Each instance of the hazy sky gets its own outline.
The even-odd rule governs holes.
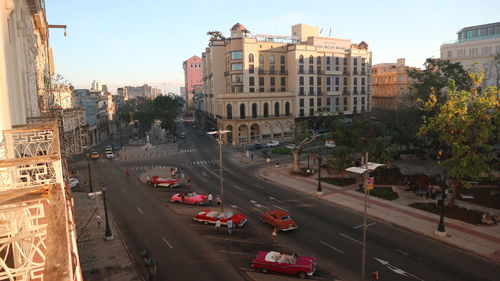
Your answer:
[[[218,30],[228,36],[232,25],[240,21],[251,33],[290,35],[290,25],[302,23],[323,28],[322,36],[327,36],[331,27],[333,37],[352,39],[353,44],[366,41],[373,53],[373,63],[395,62],[397,58],[405,57],[408,65],[421,67],[427,57],[439,57],[439,46],[445,41],[456,39],[456,32],[464,27],[500,21],[500,1],[444,1],[436,0],[403,1],[344,1],[331,0],[285,1],[202,1],[144,0],[140,1],[94,0],[46,0],[48,24],[68,24],[67,37],[63,37],[63,30],[50,29],[50,44],[53,48],[56,71],[78,88],[89,88],[92,80],[98,80],[114,88],[125,85],[140,85],[147,83],[156,87],[177,93],[183,84],[182,61],[194,55],[200,56],[208,42],[207,31]]]

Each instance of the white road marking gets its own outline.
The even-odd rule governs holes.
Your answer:
[[[283,204],[288,205],[288,203],[282,201],[271,196],[268,196],[269,199],[274,200]]]
[[[201,180],[205,182],[207,182],[207,180],[202,177],[200,177]]]
[[[279,206],[272,204],[273,206],[282,210],[286,212],[289,212],[287,210]]]
[[[261,213],[263,213],[263,211],[254,207],[253,209]]]
[[[344,252],[332,246],[325,242],[321,241],[319,241],[320,243],[334,250],[343,254]]]
[[[164,242],[172,249],[173,249],[173,246],[169,243],[165,237],[161,237]]]
[[[236,185],[234,185],[232,186],[241,191],[244,191],[244,189]]]
[[[338,234],[340,235],[359,244],[362,245],[364,244],[362,242],[348,236],[344,234],[340,233]]]
[[[249,201],[253,204],[257,203],[255,202],[257,201],[251,200]]]
[[[137,210],[142,214],[144,214],[140,207],[138,206],[137,205]]]
[[[122,189],[121,187],[121,190],[124,194],[126,192],[123,187]]]
[[[359,225],[353,228],[353,229],[357,229],[358,228],[363,227],[363,223],[362,225]],[[375,224],[377,222],[374,222],[372,223],[365,225],[368,227]]]
[[[264,189],[264,187],[260,185],[256,184],[254,184],[255,186],[260,188],[263,189]]]
[[[380,263],[385,266],[392,271],[397,274],[403,275],[403,276],[407,277],[409,276],[421,281],[425,281],[424,280],[403,270],[395,266],[390,264],[390,262],[377,258],[373,258]]]
[[[408,256],[408,252],[405,252],[399,249],[397,249],[397,251],[406,256],[407,254]]]
[[[229,205],[233,208],[237,208],[239,206],[235,205]]]

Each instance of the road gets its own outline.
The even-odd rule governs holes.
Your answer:
[[[260,250],[275,250],[295,252],[317,258],[319,266],[315,279],[324,280],[359,280],[363,217],[358,214],[338,207],[317,198],[272,184],[255,177],[256,170],[266,163],[239,164],[232,160],[237,150],[233,148],[225,148],[224,173],[224,200],[226,208],[246,214],[250,221],[241,229],[236,229],[231,236],[224,231],[218,232],[211,226],[195,223],[192,218],[200,207],[180,206],[168,203],[168,198],[179,190],[155,189],[141,183],[134,177],[127,179],[123,172],[125,168],[132,169],[139,166],[174,165],[186,170],[191,179],[191,185],[181,190],[220,194],[219,159],[218,146],[200,130],[179,125],[188,137],[180,140],[180,151],[162,159],[94,161],[92,169],[96,181],[107,184],[110,207],[130,248],[135,253],[144,248],[152,249],[154,258],[159,261],[160,275],[157,280],[249,280],[250,260]],[[370,271],[378,268],[381,280],[497,280],[499,273],[498,264],[438,242],[395,227],[386,223],[369,219],[366,265],[366,280],[370,280]],[[273,242],[271,236],[272,228],[260,222],[259,215],[267,209],[286,209],[299,224],[299,230],[278,234],[278,243]],[[265,275],[257,275],[259,280],[264,280]]]

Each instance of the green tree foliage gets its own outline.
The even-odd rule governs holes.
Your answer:
[[[183,102],[181,98],[171,93],[167,94],[169,95],[164,96],[160,96],[156,97],[153,103],[153,108],[156,119],[161,121],[161,127],[168,131],[172,131],[175,118],[176,118],[179,108],[182,108]]]
[[[449,82],[448,89],[444,94],[445,99],[443,103],[439,103],[437,94],[433,91],[420,108],[425,112],[438,112],[432,116],[423,116],[423,124],[420,128],[419,134],[424,135],[435,133],[438,137],[440,145],[444,153],[444,161],[440,163],[448,172],[452,190],[452,195],[449,202],[453,206],[457,195],[457,191],[460,186],[468,186],[468,181],[480,179],[482,174],[489,172],[494,162],[493,145],[499,141],[498,128],[500,120],[499,101],[498,97],[499,92],[497,87],[489,87],[479,91],[478,86],[482,79],[482,75],[470,74],[471,79],[474,83],[470,90],[459,90],[453,81]]]
[[[354,151],[350,147],[344,146],[337,146],[330,151],[327,157],[327,169],[329,173],[333,173],[340,174],[342,178],[345,176],[345,169],[352,166],[354,163]]]
[[[206,33],[208,34],[207,35],[211,36],[210,41],[219,40],[225,40],[225,38],[220,31],[210,31]]]

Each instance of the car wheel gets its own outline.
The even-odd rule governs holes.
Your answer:
[[[156,183],[152,186],[157,187],[158,187],[158,184]]]
[[[262,268],[261,271],[263,273],[268,273],[269,272],[267,268]]]
[[[307,274],[304,272],[300,272],[297,274],[299,278],[303,279],[307,278]]]

